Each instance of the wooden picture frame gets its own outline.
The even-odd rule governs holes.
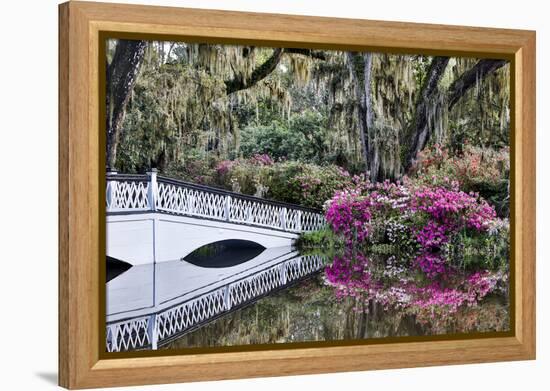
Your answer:
[[[59,384],[70,389],[109,386],[117,386],[302,374],[533,359],[535,354],[535,32],[529,31],[281,15],[97,3],[73,1],[59,5]],[[512,316],[515,327],[507,336],[461,339],[435,338],[427,342],[421,340],[324,347],[305,346],[289,348],[218,351],[185,355],[107,356],[99,349],[104,338],[105,320],[100,306],[101,288],[101,261],[105,253],[103,205],[105,205],[104,139],[100,130],[101,107],[99,98],[100,40],[105,32],[114,32],[125,37],[154,36],[164,39],[175,37],[201,39],[225,43],[251,42],[268,46],[296,45],[305,47],[365,50],[503,58],[511,61],[512,185],[513,202],[511,206],[512,228],[511,274]]]

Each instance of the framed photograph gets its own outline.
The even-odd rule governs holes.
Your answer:
[[[528,31],[80,2],[60,4],[59,309],[59,383],[66,388],[84,388],[529,359],[535,359],[535,32]]]

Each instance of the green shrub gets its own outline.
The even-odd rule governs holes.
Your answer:
[[[301,251],[316,250],[322,250],[326,256],[326,253],[332,251],[336,251],[344,248],[344,243],[341,238],[334,234],[329,228],[324,228],[326,229],[301,234],[296,243],[296,245]]]
[[[327,130],[324,126],[325,118],[320,114],[309,110],[302,113],[293,115],[290,121],[274,121],[267,125],[250,125],[244,128],[241,132],[240,152],[244,158],[249,158],[259,154],[266,154],[276,160],[290,160],[314,162],[320,164],[326,163],[327,152],[326,139]]]
[[[351,184],[352,179],[346,171],[335,165],[328,165],[322,166],[294,161],[273,162],[267,155],[256,155],[247,159],[228,160],[219,162],[216,168],[215,184],[224,188],[237,192],[310,207],[321,209],[325,201],[331,198],[336,190],[340,190]]]

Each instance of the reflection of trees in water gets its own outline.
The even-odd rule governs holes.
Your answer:
[[[508,329],[509,322],[508,305],[501,296],[491,296],[477,306],[462,308],[455,313],[445,329],[417,322],[415,316],[403,311],[385,309],[382,305],[371,300],[367,304],[353,297],[336,298],[332,287],[325,285],[320,274],[297,285],[260,300],[254,304],[223,317],[170,343],[164,348],[177,348],[299,342],[310,341],[326,341],[440,334],[497,331],[504,331]]]

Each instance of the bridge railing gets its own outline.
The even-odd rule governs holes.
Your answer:
[[[318,271],[322,269],[325,263],[325,257],[318,255],[308,255],[291,259],[275,265],[220,287],[167,309],[162,312],[107,324],[106,336],[107,352],[115,352],[150,348],[155,349],[197,327],[205,324],[223,314],[228,313],[242,307],[271,292]]]
[[[235,223],[252,225],[299,233],[321,229],[325,224],[324,216],[318,210],[280,202],[240,194],[206,186],[189,183],[159,176],[153,171],[145,175],[107,174],[107,212],[139,211],[156,210],[181,215],[196,216]]]

